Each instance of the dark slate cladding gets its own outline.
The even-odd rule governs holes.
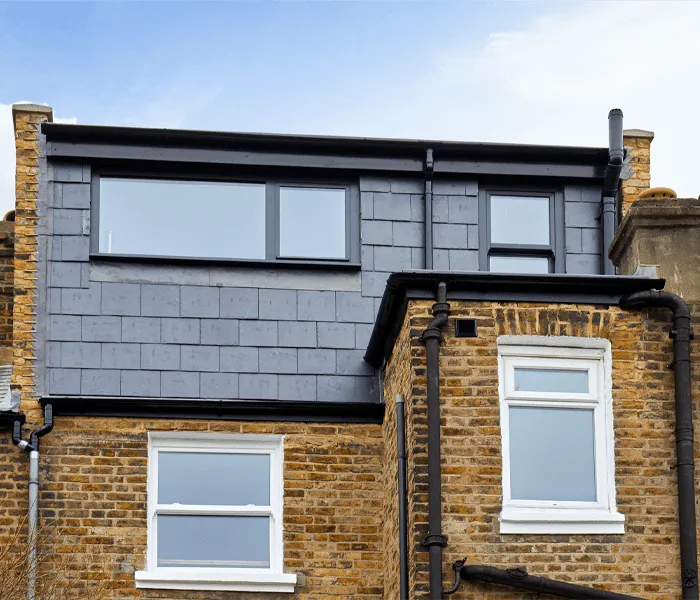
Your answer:
[[[389,274],[425,266],[425,217],[423,163],[426,147],[434,147],[436,159],[433,192],[433,264],[438,271],[477,271],[479,266],[479,185],[483,176],[491,187],[502,178],[512,185],[531,175],[564,193],[567,273],[592,274],[600,273],[600,187],[608,154],[605,149],[355,139],[192,132],[45,124],[49,193],[40,200],[47,300],[39,332],[38,391],[42,396],[142,399],[248,400],[298,402],[380,402],[379,375],[364,359]],[[150,173],[227,169],[285,172],[303,172],[305,179],[354,181],[360,204],[360,263],[338,266],[320,263],[178,260],[114,256],[103,258],[90,254],[90,231],[97,228],[91,206],[95,184],[92,173],[106,166]]]

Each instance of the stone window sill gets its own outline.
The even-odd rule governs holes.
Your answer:
[[[504,507],[499,517],[501,534],[623,534],[625,517],[621,514],[614,510],[600,509],[533,509]]]
[[[297,578],[297,574],[275,573],[236,572],[211,569],[161,569],[150,571],[139,571],[135,573],[136,588],[141,589],[202,590],[218,591],[293,593]]]

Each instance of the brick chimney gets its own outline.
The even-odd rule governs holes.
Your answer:
[[[54,120],[52,107],[32,104],[15,104],[12,108],[15,138],[16,156],[15,218],[14,229],[15,236],[14,255],[15,262],[14,275],[13,338],[13,367],[12,382],[13,394],[20,393],[22,403],[27,403],[30,412],[37,413],[34,402],[26,402],[34,397],[34,367],[36,343],[36,320],[38,261],[38,202],[40,185],[45,185],[46,164],[40,124]]]
[[[629,155],[628,163],[630,171],[627,176],[623,175],[622,198],[622,215],[626,214],[631,204],[638,196],[642,192],[650,187],[650,147],[654,136],[654,132],[638,129],[628,129],[623,131],[623,144]]]

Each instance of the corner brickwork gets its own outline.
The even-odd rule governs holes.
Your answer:
[[[14,267],[14,221],[0,221],[0,364],[2,364],[5,351],[7,351],[7,359],[4,363],[9,364],[12,360],[13,320]]]
[[[534,574],[656,600],[680,598],[677,506],[675,465],[673,373],[667,366],[672,360],[672,347],[668,335],[670,320],[664,311],[627,312],[603,306],[460,302],[451,302],[452,317],[477,318],[478,338],[455,338],[449,325],[445,330],[445,340],[441,348],[441,367],[443,532],[449,538],[443,561],[444,587],[452,585],[452,562],[465,557],[470,563],[508,568],[523,567]],[[617,508],[627,517],[623,535],[500,535],[498,518],[502,499],[502,470],[496,339],[499,335],[561,335],[608,338],[612,345]],[[412,390],[406,398],[408,419],[407,436],[409,460],[409,552],[411,556],[411,599],[428,597],[428,556],[421,544],[427,529],[427,443],[425,351],[418,338],[430,319],[430,301],[412,301],[398,343],[410,343],[411,363],[410,383],[393,363],[404,360],[398,351],[390,362],[385,383],[387,394],[399,384]],[[454,598],[473,600],[487,598],[534,600],[537,595],[497,586],[464,582]],[[700,343],[693,342],[693,378],[700,377]],[[695,411],[700,411],[700,389],[696,385]],[[700,307],[693,308],[695,324],[700,317]]]
[[[654,132],[635,129],[624,130],[623,144],[629,155],[629,166],[632,176],[622,182],[622,216],[626,214],[633,201],[645,190],[650,188],[650,147],[654,137]]]

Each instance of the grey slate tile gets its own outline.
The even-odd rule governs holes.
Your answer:
[[[297,320],[297,290],[292,290],[259,289],[259,315],[260,319],[281,320]]]
[[[391,192],[394,194],[418,194],[424,192],[424,181],[421,179],[391,179]]]
[[[91,283],[88,289],[64,289],[60,290],[61,306],[61,311],[65,314],[88,315],[97,315],[101,314],[101,283]]]
[[[334,374],[336,371],[336,350],[328,349],[298,349],[298,374]]]
[[[107,342],[121,342],[121,318],[117,316],[82,316],[82,341]]]
[[[581,231],[582,235],[582,253],[587,254],[599,254],[601,251],[601,246],[600,231],[597,229],[584,229]]]
[[[61,366],[69,368],[100,368],[100,343],[78,342],[63,342],[61,346]]]
[[[62,369],[48,368],[49,380],[49,393],[55,395],[63,394],[68,395],[75,395],[80,394],[81,378],[81,373],[79,369]]]
[[[298,319],[302,321],[312,321],[325,320],[329,321],[335,319],[335,292],[329,291],[304,291],[300,290],[298,293]]]
[[[316,400],[316,377],[312,375],[280,375],[278,380],[279,390],[279,400],[288,400],[311,401]]]
[[[598,274],[600,271],[600,255],[586,254],[569,254],[566,258],[566,270],[567,274]]]
[[[449,250],[449,260],[450,270],[455,271],[479,271],[478,256],[478,251],[464,250]]]
[[[374,259],[373,246],[363,245],[361,247],[361,266],[362,270],[369,271],[374,270]]]
[[[574,227],[593,228],[597,227],[598,223],[597,219],[601,211],[600,205],[586,202],[565,202],[565,223],[567,227]]]
[[[278,399],[278,376],[274,374],[241,374],[239,377],[239,396],[243,399]]]
[[[109,315],[140,316],[140,285],[133,283],[106,283],[102,283],[102,291],[101,306],[102,314]]]
[[[180,291],[179,286],[173,285],[143,284],[141,290],[141,313],[143,316],[166,317],[178,317],[180,314]]]
[[[181,293],[180,316],[185,317],[219,318],[219,289],[200,286],[182,286]]]
[[[373,299],[368,297],[364,297],[358,292],[336,292],[336,320],[339,322],[362,323],[374,323],[374,306]]]
[[[53,233],[56,235],[82,235],[83,231],[83,210],[53,209]]]
[[[206,371],[215,372],[219,370],[219,346],[181,346],[181,367],[183,371]]]
[[[348,402],[357,401],[355,388],[356,384],[355,380],[355,376],[341,376],[337,375],[331,376],[319,375],[317,378],[317,396],[319,401],[336,402]]]
[[[228,319],[213,319],[211,320],[203,320],[201,323],[201,343],[207,345],[223,345],[230,346],[239,344],[239,321]]]
[[[155,371],[125,370],[121,372],[121,396],[127,396],[160,397],[160,373]]]
[[[374,218],[373,209],[373,192],[360,192],[361,212],[361,218],[370,220]]]
[[[50,282],[51,287],[66,288],[81,288],[81,267],[82,263],[76,262],[52,262],[50,274],[51,277]]]
[[[437,249],[433,249],[433,269],[441,271],[449,271],[449,250]]]
[[[467,248],[471,250],[479,250],[479,230],[478,225],[467,225],[467,232],[468,233],[467,240]]]
[[[297,349],[293,348],[259,348],[259,369],[261,373],[282,373],[293,374],[297,373]]]
[[[157,343],[161,341],[161,319],[153,317],[121,317],[121,333],[123,342],[142,343]]]
[[[362,296],[379,297],[383,295],[386,285],[387,278],[391,274],[387,272],[379,272],[376,271],[372,272],[364,272],[361,274],[362,282]]]
[[[278,342],[278,326],[277,321],[239,321],[239,335],[240,345],[245,346],[277,346]]]
[[[411,221],[411,212],[410,193],[420,193],[420,190],[412,192],[398,193],[393,193],[394,182],[392,182],[392,193],[374,193],[374,220],[402,221]]]
[[[64,183],[62,186],[62,207],[68,209],[90,209],[90,185],[81,183]]]
[[[434,195],[432,201],[432,218],[433,223],[449,223],[449,196]]]
[[[191,372],[171,371],[161,372],[161,396],[168,398],[196,398],[200,397],[199,384],[200,373]]]
[[[82,370],[81,377],[81,388],[80,392],[82,395],[95,396],[120,396],[120,380],[121,378],[119,370],[107,370],[89,369],[87,370]]]
[[[397,272],[403,270],[410,269],[411,263],[411,249],[402,247],[374,247],[374,263],[376,271],[391,272]]]
[[[366,191],[389,192],[391,189],[391,184],[389,179],[382,178],[378,178],[366,177],[364,176],[360,178],[360,189],[362,192]]]
[[[355,348],[360,350],[365,351],[368,345],[374,325],[372,324],[356,324],[356,339]]]
[[[50,315],[49,320],[49,326],[48,339],[59,341],[80,341],[82,338],[81,317],[70,315]]]
[[[257,319],[259,315],[258,310],[258,288],[220,288],[220,317],[224,318],[247,319]]]
[[[200,394],[202,398],[223,399],[235,399],[239,397],[239,375],[235,373],[202,373],[200,377]]]
[[[567,227],[565,230],[565,236],[566,252],[570,254],[578,254],[582,253],[582,233],[580,228],[575,228]]]
[[[424,247],[424,233],[425,229],[423,224],[415,222],[394,222],[392,226],[393,228],[393,246]]]
[[[237,347],[224,347],[220,349],[220,371],[224,372],[245,373],[256,373],[259,371],[258,348],[248,347]]]
[[[363,220],[361,226],[361,235],[362,243],[366,245],[376,245],[391,246],[393,243],[393,234],[392,223],[389,221],[371,221]]]
[[[425,204],[424,197],[421,193],[417,195],[412,195],[410,200],[411,204],[411,220],[416,222],[423,223],[425,222]]]
[[[54,240],[60,243],[61,248],[60,259],[64,261],[89,261],[89,236],[62,236],[54,238]]]
[[[467,228],[466,224],[435,224],[433,227],[433,248],[456,249],[467,249]]]
[[[282,321],[278,323],[279,337],[279,346],[284,347],[316,347],[317,341],[317,336],[316,323],[311,321],[294,322],[292,321]]]
[[[350,349],[354,348],[355,342],[355,325],[350,323],[336,323],[320,322],[317,324],[318,340],[318,346],[322,348],[345,348]]]
[[[337,368],[336,373],[339,375],[374,375],[374,369],[369,364],[365,362],[363,358],[365,350],[337,350]]]
[[[180,346],[172,344],[143,344],[141,347],[141,369],[146,370],[158,370],[163,371],[180,369]]]
[[[141,353],[139,344],[113,343],[104,343],[102,346],[102,368],[107,369],[139,369],[141,365]]]
[[[449,201],[449,223],[459,223],[478,224],[478,202],[476,197],[451,197]]]
[[[200,320],[191,318],[179,318],[163,318],[161,321],[161,340],[165,343],[190,344],[200,344]]]

